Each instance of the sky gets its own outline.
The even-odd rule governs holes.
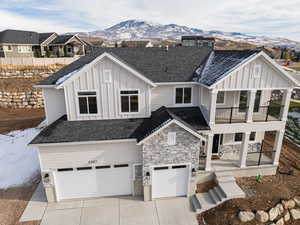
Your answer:
[[[144,20],[164,24],[174,23],[179,25],[183,25],[206,30],[217,30],[267,36],[288,38],[293,40],[300,41],[300,0],[204,0],[191,0],[187,1],[171,0],[0,0],[0,30],[7,29],[13,29],[34,30],[40,32],[45,32],[54,31],[58,33],[71,32],[90,31],[107,28],[122,21],[132,19]]]

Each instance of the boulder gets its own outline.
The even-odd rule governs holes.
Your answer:
[[[282,218],[280,219],[276,222],[276,225],[284,225],[284,219]]]
[[[254,213],[250,211],[240,211],[238,216],[241,222],[247,222],[252,221],[255,217]]]
[[[294,196],[294,200],[296,204],[296,205],[300,207],[300,196],[296,196],[295,198]]]
[[[277,210],[278,208],[279,215],[280,215],[284,212],[284,208],[282,204],[281,205],[280,203],[276,205]]]
[[[291,215],[294,220],[300,219],[300,209],[291,209],[290,211]]]
[[[269,214],[267,212],[260,210],[256,212],[256,217],[257,221],[262,222],[260,223],[264,223],[268,221],[269,219]]]
[[[273,221],[278,217],[279,213],[279,209],[276,207],[272,208],[269,210],[269,217],[270,221]]]
[[[288,201],[283,200],[282,203],[285,209],[290,209],[294,208],[296,204],[294,200],[286,200]]]
[[[290,220],[290,214],[288,210],[284,216],[284,221],[286,222]]]

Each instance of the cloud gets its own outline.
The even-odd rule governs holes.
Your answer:
[[[258,34],[274,36],[279,36],[292,38],[300,41],[300,25],[298,22],[300,7],[299,0],[282,0],[278,1],[270,0],[245,0],[241,1],[235,0],[211,0],[207,1],[201,0],[177,1],[171,0],[113,0],[48,0],[46,6],[42,5],[40,1],[36,0],[2,0],[0,9],[6,10],[15,10],[16,6],[24,9],[19,12],[17,10],[15,13],[23,16],[22,25],[26,25],[25,21],[32,25],[35,20],[38,26],[43,23],[61,30],[81,28],[81,30],[87,30],[102,29],[124,20],[131,19],[142,19],[164,24],[171,23],[175,23],[194,27],[207,30],[217,30],[242,32],[252,34]],[[15,23],[5,23],[13,26],[19,21],[14,19]],[[45,18],[42,22],[39,18]],[[37,14],[35,19],[33,15]]]

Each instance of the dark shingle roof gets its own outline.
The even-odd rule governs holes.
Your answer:
[[[228,72],[240,64],[244,61],[247,60],[258,53],[260,51],[248,50],[241,50],[243,51],[235,50],[231,51],[227,50],[214,50],[207,59],[206,63],[200,66],[199,70],[195,74],[195,80],[207,86],[211,86],[211,85],[225,77],[227,72]]]
[[[49,45],[53,45],[66,44],[67,40],[68,41],[73,37],[75,36],[73,35],[59,35],[57,38],[52,41]]]
[[[193,107],[171,108],[167,108],[163,106],[159,108],[159,109],[152,113],[150,118],[146,119],[142,125],[137,129],[133,135],[137,138],[138,142],[144,139],[163,126],[172,120],[175,119],[196,132],[199,130],[210,130],[210,129],[199,107]]]
[[[192,81],[194,72],[199,65],[203,63],[210,51],[210,50],[204,47],[203,48],[187,47],[170,47],[168,51],[164,48],[158,48],[155,47],[151,48],[98,48],[90,54],[82,57],[39,83],[42,85],[54,85],[58,79],[86,65],[105,52],[113,54],[141,73],[146,77],[153,82],[187,82]]]
[[[5,30],[1,32],[0,33],[0,43],[17,44],[23,44],[38,45],[39,43],[39,34],[36,32],[29,31],[15,30]]]
[[[175,119],[179,121],[195,131],[200,130],[208,130],[210,129],[202,114],[201,110],[197,107],[170,108],[162,107],[151,114],[151,118],[125,119],[101,120],[68,121],[65,115],[41,131],[30,143],[31,144],[60,143],[95,141],[108,140],[127,139],[136,139],[139,141],[143,139],[158,129],[167,121],[171,119]]]
[[[55,33],[53,32],[51,33],[39,33],[39,42],[40,44],[44,42],[46,40],[52,35]]]

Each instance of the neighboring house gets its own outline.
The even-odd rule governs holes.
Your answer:
[[[153,43],[150,41],[122,41],[121,46],[122,47],[145,47],[143,48],[153,47]]]
[[[182,46],[188,46],[201,47],[205,46],[211,49],[214,49],[215,41],[216,40],[212,37],[194,36],[182,36],[181,42],[182,44]]]
[[[71,57],[77,55],[85,55],[85,43],[76,35],[59,35],[53,32],[51,33],[39,33],[30,31],[14,30],[5,30],[0,33],[0,57]]]
[[[292,89],[299,83],[294,79],[263,52],[253,51],[211,51],[206,48],[184,47],[165,48],[99,48],[92,54],[83,57],[42,81],[36,87],[43,89],[46,117],[48,126],[29,143],[38,148],[42,176],[47,195],[48,201],[120,195],[143,195],[145,201],[163,197],[188,196],[195,194],[196,185],[212,179],[216,171],[231,171],[236,176],[275,175],[278,164]],[[265,133],[273,130],[277,134],[270,152],[261,152]],[[277,105],[271,102],[272,92],[279,90],[285,93],[281,104]]]

